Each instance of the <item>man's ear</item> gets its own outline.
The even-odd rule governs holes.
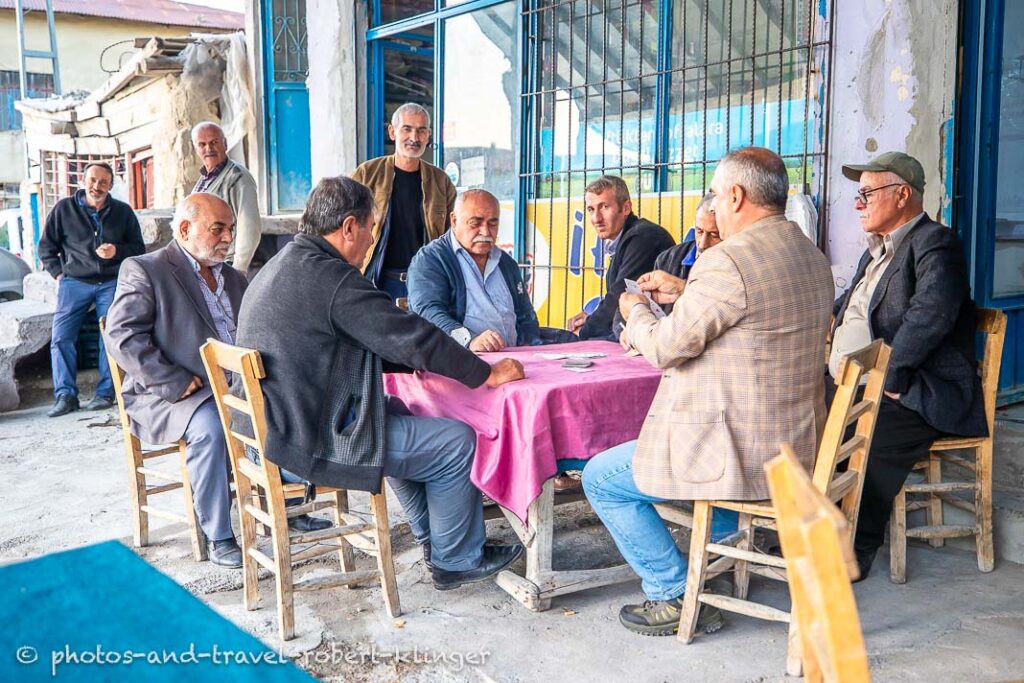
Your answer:
[[[181,220],[177,227],[178,233],[183,240],[187,240],[190,230],[191,226],[189,220]]]
[[[395,129],[393,125],[389,123],[387,127],[389,136],[392,141],[396,141],[396,133]]]
[[[360,228],[357,220],[353,215],[349,215],[344,219],[340,229],[341,235],[345,241],[354,241],[356,234]]]
[[[739,185],[731,185],[729,192],[729,198],[730,202],[733,206],[733,212],[738,214],[745,202],[745,191],[743,187]]]
[[[628,214],[632,212],[632,208],[631,199],[627,199],[622,203],[623,211]]]

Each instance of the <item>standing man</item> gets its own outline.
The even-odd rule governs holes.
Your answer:
[[[642,295],[623,294],[619,301],[629,342],[654,366],[665,372],[637,441],[623,443],[589,460],[582,478],[586,495],[628,562],[640,577],[647,602],[622,607],[618,616],[623,627],[644,635],[669,635],[677,631],[689,563],[653,506],[667,500],[762,500],[770,497],[763,465],[778,453],[779,442],[791,443],[802,464],[809,469],[816,455],[818,430],[826,418],[820,366],[824,354],[834,288],[828,259],[784,214],[789,184],[785,163],[776,154],[764,148],[745,148],[727,154],[718,165],[712,183],[714,213],[724,242],[703,254],[690,271],[686,285],[665,272],[654,272],[639,283],[660,303],[676,302],[671,314],[658,321]],[[717,541],[737,529],[737,513],[715,510],[710,537]],[[697,622],[702,631],[716,630],[723,620],[717,610],[705,605]]]
[[[114,176],[112,168],[106,163],[91,163],[85,169],[84,186],[71,197],[58,201],[47,218],[37,252],[45,270],[58,281],[58,299],[52,325],[51,356],[55,403],[48,413],[49,418],[63,415],[79,409],[76,344],[81,326],[90,307],[95,305],[97,317],[105,316],[114,296],[119,270],[124,259],[145,253],[145,246],[137,218],[130,206],[109,196]],[[85,407],[90,410],[106,409],[114,404],[114,389],[102,339],[99,346],[99,380],[94,398]]]
[[[421,105],[406,102],[394,112],[388,129],[390,138],[395,141],[395,154],[369,160],[360,165],[352,175],[353,179],[367,186],[373,194],[376,206],[376,215],[372,231],[373,243],[362,269],[367,278],[395,300],[407,297],[407,271],[413,257],[420,247],[442,235],[449,225],[449,217],[454,208],[457,190],[444,171],[422,159],[431,135],[429,114]]]
[[[200,176],[193,189],[193,193],[208,193],[218,196],[228,204],[236,217],[235,237],[227,256],[227,262],[244,274],[248,272],[262,235],[262,227],[258,204],[258,193],[254,178],[244,167],[229,158],[226,138],[220,126],[212,121],[203,121],[192,128],[191,135],[195,150],[201,161]]]
[[[570,318],[567,324],[569,331],[577,333],[581,339],[616,339],[618,335],[613,335],[612,325],[616,315],[619,297],[625,292],[625,279],[636,279],[654,269],[655,260],[661,252],[673,246],[674,240],[664,228],[644,219],[640,219],[633,213],[628,186],[619,176],[603,176],[586,187],[585,192],[586,211],[598,235],[604,242],[604,250],[612,256],[605,277],[606,293],[592,314],[583,311]]]
[[[869,243],[850,288],[836,301],[829,369],[834,378],[840,358],[880,337],[892,349],[885,389],[869,453],[854,546],[861,580],[867,575],[879,547],[883,544],[885,527],[891,513],[893,500],[916,462],[925,458],[934,440],[949,436],[980,437],[988,433],[982,390],[975,359],[976,314],[961,243],[953,231],[929,218],[923,209],[924,171],[917,159],[900,152],[888,152],[863,165],[843,165],[843,174],[860,185],[854,202]]]
[[[416,542],[421,545],[436,589],[446,590],[493,576],[520,557],[522,545],[500,546],[486,543],[481,494],[469,479],[477,436],[465,423],[445,418],[414,417],[393,404],[384,393],[382,373],[388,363],[439,373],[471,387],[495,387],[524,377],[522,365],[509,358],[490,365],[429,322],[399,309],[358,271],[372,242],[374,202],[369,189],[346,177],[323,178],[309,195],[298,235],[260,274],[246,296],[239,319],[238,344],[259,350],[267,373],[261,384],[265,400],[267,459],[317,484],[379,493],[385,475],[405,510]]]

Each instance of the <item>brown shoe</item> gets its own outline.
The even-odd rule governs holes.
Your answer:
[[[582,484],[578,472],[565,472],[554,477],[554,491],[557,493],[576,492],[582,490]]]

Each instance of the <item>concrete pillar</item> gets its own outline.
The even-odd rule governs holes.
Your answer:
[[[311,161],[312,180],[314,185],[323,177],[351,173],[358,164],[358,119],[365,102],[365,90],[361,85],[365,80],[360,78],[357,57],[357,4],[349,0],[307,0],[309,73],[307,83],[309,92]]]
[[[852,203],[858,186],[842,176],[841,167],[844,163],[862,163],[885,151],[905,151],[921,161],[926,175],[925,210],[936,220],[947,221],[952,191],[953,124],[956,70],[957,0],[865,0],[835,3],[836,12],[832,70],[833,99],[830,123],[828,214],[828,251],[839,290],[847,289],[867,242]]]

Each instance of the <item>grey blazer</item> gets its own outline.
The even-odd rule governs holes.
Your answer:
[[[209,338],[217,338],[217,333],[193,269],[179,245],[173,242],[168,246],[148,254],[127,259],[121,266],[115,297],[108,311],[104,340],[108,350],[126,374],[122,390],[126,409],[132,421],[133,433],[148,444],[172,443],[182,437],[195,410],[212,395],[198,349]],[[236,321],[247,282],[239,272],[227,265],[223,270],[225,285]],[[184,400],[179,399],[194,376],[204,378],[204,386]]]

